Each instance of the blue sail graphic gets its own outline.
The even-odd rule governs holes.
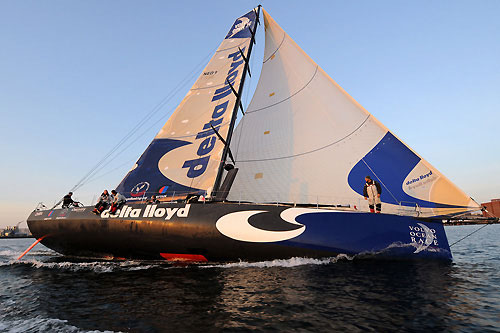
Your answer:
[[[164,176],[160,171],[158,167],[158,161],[167,153],[180,147],[191,144],[190,142],[168,139],[154,139],[136,163],[136,167],[130,171],[117,187],[117,191],[121,193],[131,200],[141,200],[152,195],[163,196],[171,196],[176,194],[180,195],[190,193],[206,194],[203,190],[182,185]],[[142,188],[138,189],[140,185],[144,185]]]
[[[373,179],[379,181],[382,187],[381,201],[385,203],[407,206],[413,206],[417,203],[420,207],[427,208],[468,208],[463,206],[452,205],[423,200],[411,196],[404,192],[402,186],[407,176],[422,159],[414,153],[390,132],[387,132],[380,142],[369,152],[353,167],[348,176],[348,182],[350,187],[359,194],[363,195],[363,188],[365,176],[369,176]]]

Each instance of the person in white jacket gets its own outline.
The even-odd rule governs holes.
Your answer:
[[[380,198],[382,191],[380,184],[376,181],[372,180],[370,176],[365,177],[366,184],[364,185],[363,192],[366,201],[367,199],[368,201],[371,214],[375,212],[375,206],[376,208],[376,213],[381,213],[381,202]]]
[[[119,193],[115,190],[112,190],[111,192],[113,196],[113,199],[110,210],[110,214],[113,214],[126,203],[126,199],[123,195]]]

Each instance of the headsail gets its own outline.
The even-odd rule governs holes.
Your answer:
[[[263,10],[265,22],[265,47],[262,71],[255,93],[245,115],[236,129],[231,149],[235,155],[240,170],[229,195],[229,200],[242,200],[256,202],[275,202],[364,205],[362,190],[365,176],[369,175],[383,185],[382,197],[385,212],[395,212],[402,207],[417,207],[427,216],[449,214],[477,209],[478,205],[426,161],[416,154],[350,96],[317,65],[278,25],[267,12]]]
[[[227,136],[228,126],[236,99],[231,88],[238,89],[241,81],[244,63],[241,53],[248,49],[252,34],[250,29],[254,27],[256,18],[255,10],[250,12],[237,19],[210,61],[183,100],[140,158],[119,185],[117,189],[129,199],[142,199],[153,194],[160,196],[181,196],[190,193],[210,193],[215,181],[223,148],[222,142],[218,140],[213,128],[223,137]]]

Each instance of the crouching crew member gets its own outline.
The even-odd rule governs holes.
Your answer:
[[[68,208],[73,205],[74,205],[75,202],[73,201],[72,196],[72,194],[74,193],[70,192],[68,194],[63,197],[62,209],[63,208]]]
[[[156,196],[157,195],[152,195],[152,196],[149,200],[148,199],[146,203],[149,204],[155,204],[159,203],[159,201]]]
[[[375,212],[374,208],[376,207],[376,213],[381,213],[381,202],[380,198],[382,190],[380,184],[376,181],[372,180],[370,176],[365,177],[366,184],[364,185],[363,192],[366,201],[367,199],[368,201],[371,214]]]
[[[93,213],[97,214],[98,215],[102,213],[106,208],[108,208],[111,202],[111,197],[108,192],[107,190],[104,190],[99,199],[99,200],[95,206]]]
[[[116,211],[122,207],[125,203],[126,202],[126,198],[121,194],[116,191],[117,190],[112,190],[111,192],[113,196],[113,199],[110,210],[110,214],[115,214]]]

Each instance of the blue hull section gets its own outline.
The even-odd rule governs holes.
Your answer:
[[[441,222],[426,222],[412,217],[383,214],[340,212],[318,212],[298,216],[296,220],[300,223],[306,225],[306,229],[303,234],[292,240],[284,242],[288,245],[325,250],[335,252],[350,254],[365,254],[404,258],[422,258],[427,257],[451,260],[452,256],[444,228]]]

